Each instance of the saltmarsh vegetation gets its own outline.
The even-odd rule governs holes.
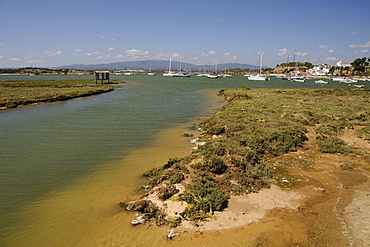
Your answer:
[[[143,175],[150,178],[148,193],[131,206],[143,204],[149,194],[157,193],[159,200],[180,200],[188,206],[174,218],[163,219],[163,213],[159,214],[161,220],[155,222],[169,223],[171,227],[178,225],[183,220],[197,221],[211,217],[214,211],[219,211],[225,208],[231,195],[241,195],[256,192],[263,188],[269,188],[271,180],[279,169],[273,169],[269,163],[269,159],[303,148],[307,139],[308,128],[314,129],[316,133],[316,143],[320,152],[349,154],[355,152],[354,148],[348,146],[340,137],[342,132],[355,126],[361,126],[357,136],[364,138],[368,138],[370,122],[370,111],[369,103],[370,89],[260,89],[252,90],[246,86],[238,89],[221,90],[220,94],[227,98],[228,104],[199,125],[203,131],[198,140],[205,143],[185,158],[170,158],[167,163],[161,167],[153,169]],[[342,165],[342,169],[351,169],[350,165]]]
[[[0,108],[4,109],[7,108],[14,108],[20,105],[25,105],[44,102],[62,101],[78,97],[82,97],[110,91],[114,89],[115,85],[95,85],[94,80],[28,80],[26,81],[0,81]]]

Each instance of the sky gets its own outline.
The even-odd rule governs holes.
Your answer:
[[[206,64],[237,63],[256,64],[261,53],[263,54],[263,66],[274,67],[278,64],[290,61],[309,62],[316,64],[334,64],[339,61],[350,63],[360,57],[370,57],[370,0],[226,0],[189,0],[185,1],[167,0],[49,0],[0,0],[0,68],[39,67],[55,67],[74,64],[96,64],[131,61],[152,60],[165,60],[180,61],[200,65]]]

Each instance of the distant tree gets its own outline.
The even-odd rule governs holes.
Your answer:
[[[370,58],[362,57],[364,58],[358,58],[354,60],[351,64],[353,67],[360,66],[369,66]]]

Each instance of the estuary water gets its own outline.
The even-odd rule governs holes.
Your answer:
[[[143,191],[141,187],[149,181],[141,175],[146,171],[162,165],[171,157],[181,157],[190,153],[192,146],[189,137],[184,137],[186,133],[198,135],[195,125],[224,105],[224,100],[216,94],[218,90],[224,88],[236,88],[241,86],[279,88],[310,88],[349,87],[345,84],[316,85],[313,80],[302,83],[284,81],[274,78],[267,82],[253,82],[242,76],[230,78],[209,79],[204,77],[178,78],[140,75],[128,76],[112,76],[112,78],[127,82],[112,92],[90,97],[55,103],[21,107],[0,112],[0,247],[15,246],[162,246],[167,245],[188,246],[194,242],[169,242],[163,238],[167,233],[167,228],[155,227],[148,224],[136,226],[131,226],[132,213],[124,211],[118,206],[119,202],[135,199]],[[94,79],[92,75],[83,76],[0,76],[0,80],[73,79]]]

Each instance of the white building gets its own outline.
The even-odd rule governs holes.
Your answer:
[[[328,64],[327,64],[324,64],[320,65],[314,66],[314,68],[307,70],[307,72],[314,76],[324,76],[328,74],[330,69],[333,66]]]
[[[343,67],[341,68],[347,67],[349,67],[352,66],[348,63],[343,63],[342,61],[338,61],[340,62],[337,62],[335,66],[338,67]]]

